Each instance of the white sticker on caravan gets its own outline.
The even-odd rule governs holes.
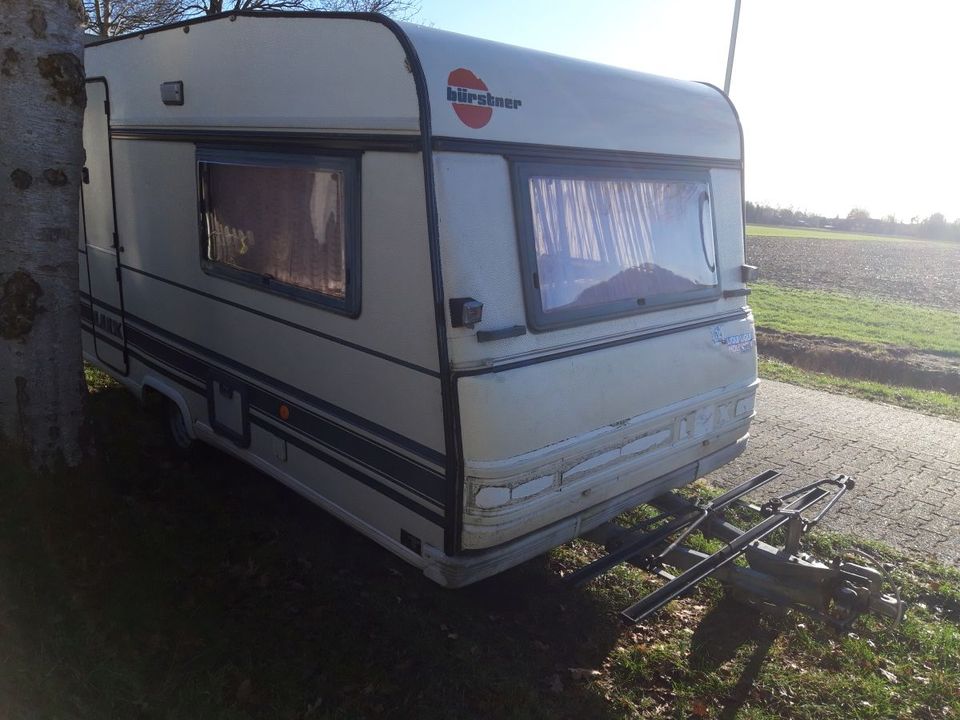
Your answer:
[[[715,325],[712,330],[712,337],[714,345],[724,345],[732,352],[750,352],[754,346],[754,333],[750,331],[736,335],[724,336],[723,329],[720,325]]]

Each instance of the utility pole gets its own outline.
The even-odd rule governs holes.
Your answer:
[[[741,0],[735,0],[734,14],[730,40],[728,58],[724,86],[724,93],[729,95],[737,37],[740,12]]]

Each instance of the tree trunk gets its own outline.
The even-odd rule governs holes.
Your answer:
[[[85,398],[79,327],[78,242],[80,170],[82,159],[82,122],[85,103],[81,24],[84,15],[81,0],[2,0],[0,7],[0,441],[25,455],[35,468],[52,468],[60,462],[75,466],[81,459]]]

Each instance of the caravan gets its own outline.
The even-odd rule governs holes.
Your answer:
[[[241,12],[200,19],[92,44],[86,49],[87,95],[80,255],[84,354],[139,395],[163,397],[177,444],[208,443],[244,460],[321,506],[448,587],[462,586],[504,570],[593,529],[630,508],[697,479],[743,452],[754,411],[756,356],[743,253],[743,147],[737,113],[722,92],[708,85],[661,78],[359,14]]]

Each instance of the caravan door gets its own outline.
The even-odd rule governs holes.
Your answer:
[[[119,246],[115,223],[112,163],[110,142],[108,89],[105,79],[90,79],[86,83],[87,100],[83,129],[83,143],[85,154],[81,192],[81,205],[92,316],[95,353],[101,362],[124,375],[128,372],[119,257]]]

